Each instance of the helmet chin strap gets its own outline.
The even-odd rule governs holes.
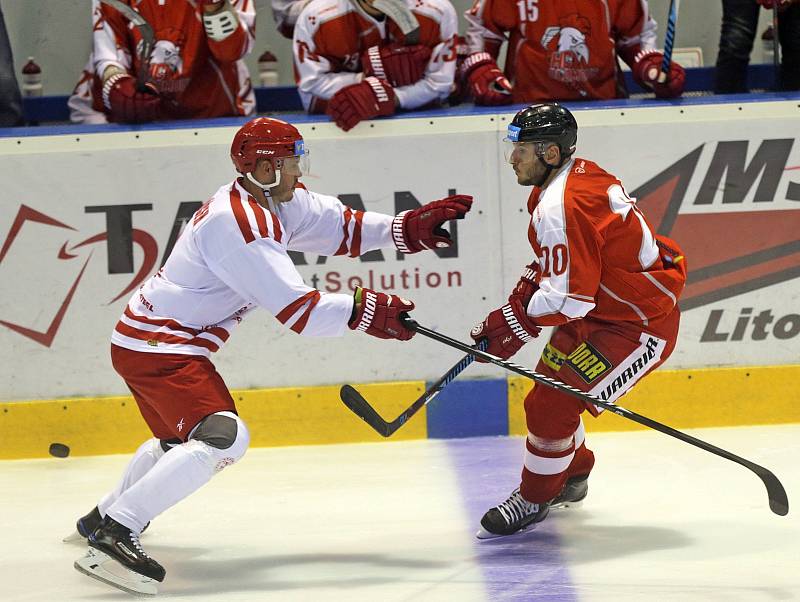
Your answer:
[[[545,168],[545,173],[539,181],[534,183],[534,185],[540,188],[549,177],[553,170],[562,167],[566,161],[570,157],[561,157],[560,162],[556,165],[552,165],[548,163],[544,160],[544,153],[542,152],[541,154],[537,153],[536,157]]]
[[[534,185],[540,188],[549,177],[552,172],[557,166],[550,165],[544,161],[543,156],[537,154],[537,158],[542,165],[544,166],[546,171],[538,181],[534,182]]]
[[[275,172],[276,177],[275,182],[268,184],[264,184],[260,182],[253,177],[252,172],[248,172],[244,175],[248,180],[263,191],[272,213],[277,213],[277,212],[271,193],[271,189],[279,185],[281,180],[281,170],[276,167]]]

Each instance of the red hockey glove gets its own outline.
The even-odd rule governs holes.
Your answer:
[[[681,95],[684,89],[685,81],[685,70],[673,60],[670,64],[670,70],[665,81],[660,84],[659,79],[663,58],[663,53],[654,50],[650,51],[643,51],[636,55],[632,71],[634,81],[645,89],[652,89],[658,98],[675,98]]]
[[[102,96],[104,105],[108,112],[111,121],[130,123],[140,123],[154,121],[160,118],[161,99],[152,85],[148,84],[148,92],[137,92],[135,79],[128,74],[118,73],[108,78],[102,88]]]
[[[541,330],[527,315],[526,310],[517,297],[502,307],[490,313],[483,322],[475,326],[469,334],[477,344],[482,339],[488,339],[488,345],[486,352],[505,360],[511,357],[526,343],[537,337]],[[476,358],[479,362],[484,361]]]
[[[355,305],[353,315],[348,324],[351,330],[358,330],[382,339],[410,340],[416,333],[404,326],[400,320],[401,315],[414,309],[414,303],[396,295],[389,295],[369,289],[358,287],[354,294]]]
[[[394,87],[406,86],[417,82],[423,77],[431,55],[431,50],[428,46],[418,45],[403,46],[396,44],[391,44],[383,47],[372,46],[363,53],[361,59],[365,77],[372,76],[388,81]]]
[[[538,269],[538,264],[531,262],[526,268],[512,292],[508,298],[509,303],[516,299],[518,299],[522,305],[526,309],[534,293],[538,290],[539,286],[536,280]]]
[[[395,110],[395,95],[391,86],[386,82],[373,77],[366,77],[363,82],[345,87],[338,91],[328,102],[327,112],[340,128],[346,131],[350,130],[362,120],[371,119],[377,116],[385,116],[392,115]]]
[[[512,86],[503,73],[498,67],[495,61],[488,52],[479,52],[468,56],[462,67],[464,75],[467,79],[475,104],[492,106],[512,104]]]
[[[473,197],[466,195],[452,195],[440,200],[431,202],[416,209],[402,212],[395,217],[392,223],[392,234],[397,249],[403,253],[409,254],[428,249],[449,247],[453,244],[448,232],[442,228],[444,222],[455,219],[463,219],[471,207]]]

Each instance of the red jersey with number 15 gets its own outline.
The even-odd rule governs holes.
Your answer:
[[[470,53],[486,51],[497,59],[502,42],[508,41],[504,72],[513,85],[514,103],[554,99],[559,100],[609,99],[626,95],[617,62],[618,55],[630,65],[637,52],[656,48],[656,22],[650,17],[647,2],[643,0],[475,0],[473,7],[464,14],[468,27],[465,35]]]
[[[666,237],[656,235],[632,198],[628,196],[620,181],[591,161],[575,157],[564,165],[544,189],[535,187],[528,201],[528,210],[531,215],[527,236],[538,260],[538,289],[528,305],[527,312],[537,324],[550,326],[585,317],[612,322],[633,322],[645,326],[671,312],[676,304],[686,281],[686,263],[677,244]]]

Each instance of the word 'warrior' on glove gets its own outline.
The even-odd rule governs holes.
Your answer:
[[[488,52],[479,52],[468,56],[462,66],[463,72],[462,76],[467,79],[475,104],[493,106],[510,104],[512,100],[512,86],[492,57]]]
[[[394,43],[384,47],[374,46],[367,49],[361,57],[364,77],[373,76],[387,81],[394,87],[411,85],[422,79],[431,56],[431,49],[423,45],[414,45],[404,46]]]
[[[526,343],[537,337],[541,330],[527,315],[526,309],[518,298],[513,298],[505,305],[489,314],[483,321],[472,329],[470,335],[477,343],[482,339],[488,339],[486,352],[505,360],[511,357]],[[477,358],[475,359],[480,362],[485,361]]]
[[[675,98],[681,95],[684,89],[685,81],[685,72],[682,66],[671,60],[669,72],[664,82],[659,81],[663,59],[663,53],[653,50],[643,51],[636,55],[632,71],[634,81],[645,89],[652,89],[657,98]]]
[[[103,103],[108,112],[111,121],[130,123],[140,123],[154,121],[158,119],[160,115],[161,100],[156,90],[151,84],[147,84],[148,92],[141,92],[136,89],[136,81],[132,76],[122,73],[118,73],[109,77],[104,84],[102,90]]]
[[[392,223],[392,233],[395,244],[398,250],[403,253],[409,254],[428,249],[449,247],[453,244],[450,234],[442,228],[444,222],[455,219],[462,219],[470,209],[474,197],[467,195],[452,195],[443,199],[431,202],[416,209],[402,212],[395,217]]]
[[[362,82],[345,87],[338,91],[330,100],[327,108],[327,112],[340,128],[347,132],[361,121],[379,116],[386,116],[394,114],[396,98],[392,87],[386,82],[373,77],[367,77]]]
[[[354,307],[353,314],[348,324],[352,330],[358,330],[382,339],[410,340],[416,333],[404,326],[400,320],[401,315],[414,309],[414,303],[396,295],[390,295],[364,288],[358,287],[354,294]]]
[[[508,299],[510,303],[513,299],[518,299],[524,308],[527,308],[534,293],[538,290],[539,286],[536,281],[536,277],[538,272],[538,264],[532,263],[527,265],[523,273]]]

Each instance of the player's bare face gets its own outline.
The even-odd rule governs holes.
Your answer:
[[[514,143],[508,161],[514,169],[519,184],[528,186],[533,185],[540,181],[545,172],[545,168],[537,158],[535,152],[535,144],[524,142],[519,143]]]
[[[286,202],[292,199],[294,188],[302,175],[302,171],[299,157],[287,157],[282,160],[280,170],[281,175],[280,182],[277,186],[271,188],[270,193],[274,201],[279,202]]]

